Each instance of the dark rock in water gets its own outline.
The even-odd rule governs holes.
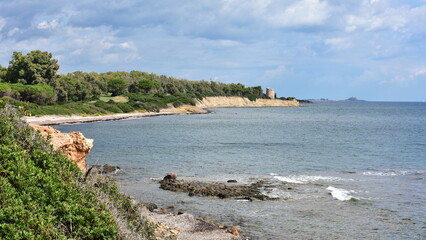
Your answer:
[[[178,192],[187,192],[191,196],[207,196],[221,198],[238,198],[266,200],[271,200],[273,199],[261,193],[260,188],[264,187],[265,183],[261,181],[248,185],[234,185],[230,186],[223,183],[210,183],[195,181],[189,181],[177,180],[163,179],[160,183],[160,188],[167,190]]]
[[[103,165],[95,165],[91,166],[91,173],[97,173],[104,174],[113,173],[120,169],[120,167],[107,164]]]
[[[145,203],[144,205],[148,210],[152,212],[159,207],[154,203]]]
[[[249,197],[238,197],[234,199],[241,200],[253,201],[254,200]]]
[[[226,182],[231,183],[237,183],[237,180],[229,180]]]
[[[174,182],[177,178],[177,174],[175,173],[167,173],[167,174],[163,179],[163,181],[170,181]]]

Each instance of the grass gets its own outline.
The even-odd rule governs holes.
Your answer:
[[[112,101],[116,103],[127,103],[129,101],[128,97],[124,96],[117,96],[113,97],[109,96],[102,96],[98,98],[100,99],[99,100],[106,102]]]

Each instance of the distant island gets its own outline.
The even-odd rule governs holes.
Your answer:
[[[352,97],[347,98],[349,99],[337,100],[332,100],[327,98],[315,99],[310,99],[308,100],[314,102],[325,101],[361,101],[363,102],[367,100],[361,100],[356,97],[352,96]]]

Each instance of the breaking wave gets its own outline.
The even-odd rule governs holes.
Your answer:
[[[357,199],[350,194],[355,192],[351,190],[349,191],[344,189],[332,187],[333,186],[330,186],[326,189],[329,190],[333,198],[335,198],[339,200],[340,201],[347,201],[353,199]]]
[[[320,176],[300,175],[280,176],[278,176],[274,175],[274,179],[285,182],[290,183],[304,184],[309,183],[320,181],[331,182],[342,181],[349,180],[338,177],[324,176]]]

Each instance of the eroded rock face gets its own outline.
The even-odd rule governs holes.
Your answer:
[[[31,126],[42,134],[42,136],[49,140],[55,149],[60,151],[63,153],[71,160],[84,172],[86,171],[86,162],[85,160],[87,155],[93,147],[93,139],[85,138],[81,132],[77,132],[63,133],[51,127],[47,126],[41,126],[30,124]]]
[[[254,102],[245,97],[227,96],[229,97],[221,96],[216,96],[214,97],[204,97],[201,101],[197,101],[196,106],[200,108],[206,108],[229,107],[296,107],[301,106],[297,100],[292,100],[270,99],[256,99]]]

